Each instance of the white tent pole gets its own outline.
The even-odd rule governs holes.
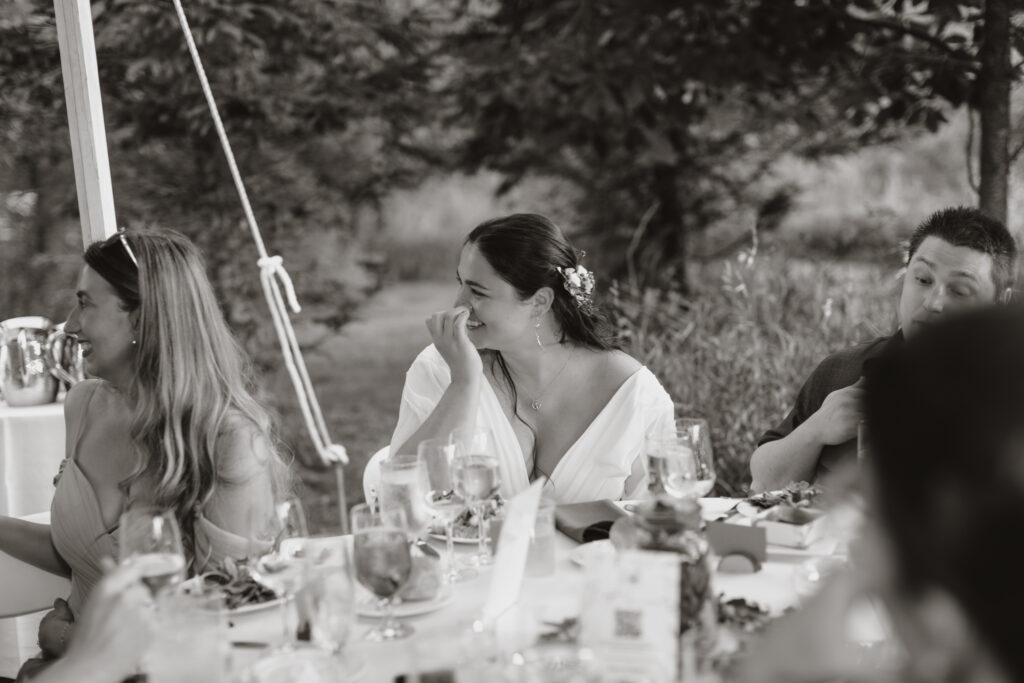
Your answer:
[[[115,233],[116,227],[112,186],[106,141],[90,4],[89,0],[54,0],[56,24],[68,117],[83,241],[85,246]]]

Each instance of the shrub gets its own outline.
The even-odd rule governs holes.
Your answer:
[[[639,291],[627,286],[613,285],[608,298],[609,311],[628,351],[651,369],[674,399],[678,415],[705,417],[710,423],[718,479],[716,490],[721,495],[741,495],[749,486],[749,458],[761,433],[784,418],[807,375],[826,355],[857,342],[890,333],[895,327],[897,285],[893,268],[877,264],[823,263],[759,256],[754,250],[741,252],[737,259],[693,266],[693,282],[700,283],[692,298],[684,298],[674,292],[654,290]]]

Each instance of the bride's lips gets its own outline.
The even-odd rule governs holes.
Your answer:
[[[86,340],[76,338],[83,358],[88,356],[92,352],[92,348],[91,343]]]
[[[466,325],[467,330],[473,330],[478,329],[484,326],[482,322],[474,320],[467,320]]]

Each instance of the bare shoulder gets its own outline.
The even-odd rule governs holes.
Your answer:
[[[104,381],[97,379],[88,379],[75,383],[68,391],[64,400],[65,414],[80,414],[88,409],[93,397],[98,392],[102,396],[109,392],[113,394],[113,389],[109,388]]]
[[[640,362],[625,352],[614,350],[610,351],[591,351],[586,354],[587,374],[600,384],[614,391],[644,366]]]
[[[633,375],[643,367],[639,361],[623,351],[614,350],[601,353],[606,370],[605,373],[609,380],[620,384]]]

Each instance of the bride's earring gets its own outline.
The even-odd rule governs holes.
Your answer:
[[[535,326],[536,330],[535,331],[536,339],[538,347],[543,348],[543,344],[540,335],[539,330],[541,324],[539,318],[538,318]]]

